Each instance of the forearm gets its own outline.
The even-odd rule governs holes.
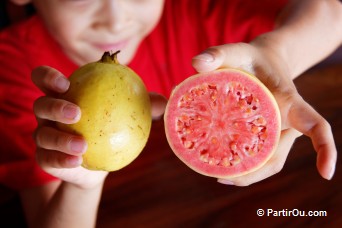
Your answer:
[[[330,54],[338,47],[342,44],[342,3],[337,0],[292,0],[279,18],[277,26],[275,30],[258,37],[252,42],[256,45],[265,46],[276,51],[287,64],[290,71],[290,75],[293,79],[309,68],[325,58]]]
[[[38,215],[41,222],[38,227],[46,227],[55,228],[59,227],[63,228],[68,227],[72,228],[75,227],[80,227],[84,228],[89,227],[95,227],[96,220],[99,202],[101,197],[102,187],[104,185],[100,185],[94,188],[90,189],[83,189],[76,186],[67,182],[63,182],[54,195],[51,200],[47,205],[42,214]]]

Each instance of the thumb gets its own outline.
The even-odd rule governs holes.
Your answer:
[[[192,59],[192,64],[196,71],[199,72],[207,72],[215,70],[221,67],[224,60],[224,55],[225,54],[221,53],[220,49],[214,47],[209,49],[208,49],[196,56]]]
[[[234,44],[227,44],[219,46],[210,47],[192,59],[192,64],[196,71],[201,72],[206,72],[215,70],[219,68],[236,68],[247,71],[253,73],[252,68],[252,61],[254,53],[252,46],[246,43],[236,43]]]

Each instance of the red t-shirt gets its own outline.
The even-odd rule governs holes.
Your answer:
[[[141,76],[149,91],[159,92],[168,97],[173,87],[195,72],[191,65],[191,58],[211,46],[237,42],[248,42],[258,35],[271,30],[274,25],[275,18],[287,0],[243,0],[166,0],[164,12],[160,22],[150,35],[142,42],[134,58],[129,66]],[[19,190],[25,188],[41,185],[55,179],[41,170],[35,160],[35,145],[32,136],[36,123],[32,108],[34,100],[43,95],[32,83],[30,77],[32,69],[40,65],[49,65],[59,70],[66,75],[70,75],[78,66],[68,59],[45,29],[39,17],[35,16],[26,21],[8,28],[0,32],[0,152],[0,184]]]

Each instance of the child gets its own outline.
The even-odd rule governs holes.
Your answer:
[[[226,67],[238,68],[251,72],[261,79],[275,96],[281,110],[283,129],[279,146],[275,154],[265,166],[256,172],[229,180],[218,180],[222,183],[244,186],[262,180],[280,171],[295,139],[302,133],[310,137],[318,154],[317,167],[323,178],[332,179],[337,154],[329,124],[308,104],[298,94],[292,81],[295,77],[327,56],[341,44],[342,30],[342,6],[338,0],[300,0],[291,2],[270,0],[256,1],[226,0],[222,1],[198,0],[105,0],[101,1],[91,0],[33,0],[38,15],[1,33],[0,58],[1,82],[1,136],[7,143],[1,146],[0,182],[19,191],[29,226],[85,227],[94,225],[103,183],[107,173],[86,170],[79,166],[82,161],[81,155],[86,151],[87,143],[80,137],[62,132],[53,128],[53,121],[72,123],[80,119],[81,111],[77,106],[66,101],[57,99],[56,95],[67,90],[70,82],[65,78],[79,66],[99,59],[105,50],[121,50],[119,61],[130,66],[141,76],[151,93],[153,117],[162,115],[166,100],[159,93],[167,97],[174,86],[193,73],[213,70]],[[35,128],[34,138],[37,146],[36,153],[39,167],[35,161],[34,142],[30,137]],[[11,0],[19,4],[26,4],[30,0]],[[277,17],[286,3],[286,9]],[[29,77],[32,71],[33,86]],[[277,19],[277,27],[271,32]],[[35,116],[39,122],[36,129]],[[82,208],[78,202],[88,206]]]

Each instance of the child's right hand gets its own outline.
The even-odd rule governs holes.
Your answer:
[[[82,162],[82,154],[87,150],[87,142],[80,136],[74,135],[61,131],[54,127],[54,122],[60,122],[69,124],[77,122],[80,118],[81,114],[80,108],[74,104],[67,101],[56,98],[59,93],[63,93],[68,90],[70,84],[68,79],[58,71],[50,67],[42,66],[32,70],[32,82],[46,95],[37,99],[34,103],[33,109],[37,119],[38,125],[34,135],[37,147],[36,152],[37,161],[42,168],[48,173],[62,180],[76,185],[83,188],[91,188],[103,183],[107,173],[102,171],[91,171],[79,166]]]

